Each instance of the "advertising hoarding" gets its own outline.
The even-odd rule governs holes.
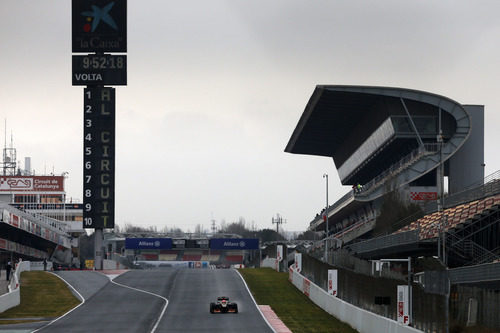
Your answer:
[[[237,238],[235,239],[226,238],[224,239],[210,239],[210,248],[216,250],[252,250],[259,249],[259,239],[248,238],[246,239],[242,238],[242,239]]]
[[[277,257],[276,257],[278,262],[281,262],[283,259],[283,245],[277,245]]]
[[[398,285],[397,288],[397,322],[403,325],[409,325],[409,289],[408,285]]]
[[[96,52],[120,52],[125,53],[127,50],[127,0],[72,0],[72,52],[76,53],[79,52],[91,53]]]
[[[302,253],[298,253],[296,252],[294,256],[295,258],[295,260],[294,267],[297,272],[300,273],[302,269]]]
[[[338,270],[334,269],[335,270],[328,270],[328,294],[329,294],[336,297],[338,296]]]
[[[172,249],[172,238],[125,238],[125,248],[128,249]]]
[[[64,192],[64,176],[0,176],[0,192],[32,191],[41,192]]]

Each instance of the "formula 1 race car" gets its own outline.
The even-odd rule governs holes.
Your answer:
[[[238,313],[238,307],[236,303],[230,302],[229,303],[229,299],[230,298],[223,296],[217,298],[217,302],[215,303],[210,303],[210,313]]]

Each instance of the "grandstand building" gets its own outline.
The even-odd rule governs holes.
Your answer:
[[[493,255],[500,250],[499,236],[498,207],[500,201],[497,177],[484,179],[484,107],[480,105],[463,105],[446,97],[427,92],[408,89],[387,87],[322,85],[316,87],[285,149],[288,153],[325,156],[333,158],[342,185],[348,186],[347,193],[333,204],[316,216],[310,223],[309,229],[313,231],[328,231],[328,237],[335,240],[336,247],[352,244],[351,248],[368,258],[376,258],[382,255],[429,254],[445,253],[452,257],[456,265],[464,264],[472,255],[466,255],[464,248],[472,244]],[[426,215],[407,220],[399,227],[388,230],[387,242],[381,247],[382,239],[371,240],[385,195],[395,191],[403,202],[420,204]],[[460,244],[461,250],[453,249],[453,244]],[[462,195],[465,193],[477,193],[472,197]]]
[[[66,203],[66,194],[64,188],[65,175],[58,176],[52,175],[34,176],[29,168],[29,157],[26,162],[27,170],[17,169],[15,148],[4,148],[3,159],[3,173],[0,177],[0,265],[19,258],[27,260],[41,260],[46,259],[62,265],[69,266],[78,255],[78,234],[83,232],[82,223],[82,208],[80,204],[72,203]]]

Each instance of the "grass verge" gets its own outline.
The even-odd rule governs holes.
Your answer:
[[[23,320],[22,318],[58,317],[71,309],[80,303],[80,302],[71,292],[66,284],[59,278],[49,273],[41,271],[21,272],[21,280],[22,286],[20,290],[21,302],[19,306],[10,309],[0,314],[0,324],[11,324],[21,322],[29,322],[34,320]],[[15,319],[17,318],[21,319],[18,321],[6,320],[1,319]]]
[[[249,268],[239,270],[247,283],[257,303],[261,305],[270,305],[273,310],[289,329],[295,333],[325,333],[329,332],[336,333],[352,333],[358,332],[348,325],[338,320],[317,306],[308,298],[299,291],[293,284],[289,282],[287,273],[279,273],[269,268],[253,269]]]

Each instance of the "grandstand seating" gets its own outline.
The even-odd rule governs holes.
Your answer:
[[[222,260],[224,260],[229,263],[241,263],[243,260],[243,256],[241,251],[228,251],[226,254],[225,258]]]
[[[178,256],[177,254],[160,254],[159,256],[159,260],[162,261],[176,261]]]
[[[241,263],[243,260],[243,256],[241,255],[226,255],[225,260],[230,263]]]
[[[436,212],[425,216],[400,229],[395,233],[413,230],[419,230],[419,235],[420,239],[430,239],[438,237],[441,225],[441,221],[442,213],[446,217],[445,220],[444,230],[449,230],[457,228],[474,219],[475,216],[481,214],[485,211],[490,209],[494,206],[500,206],[500,195],[496,195],[481,200],[477,200],[452,207],[444,210],[443,213]]]
[[[158,254],[148,253],[142,253],[141,256],[143,259],[144,260],[156,260],[154,261],[158,260]]]
[[[220,255],[218,254],[214,254],[208,255],[202,255],[201,260],[202,261],[216,262],[220,260]]]
[[[203,253],[200,251],[185,251],[182,257],[182,260],[185,261],[201,261],[201,260]]]
[[[176,250],[160,250],[160,254],[176,254],[176,255],[180,252]]]

